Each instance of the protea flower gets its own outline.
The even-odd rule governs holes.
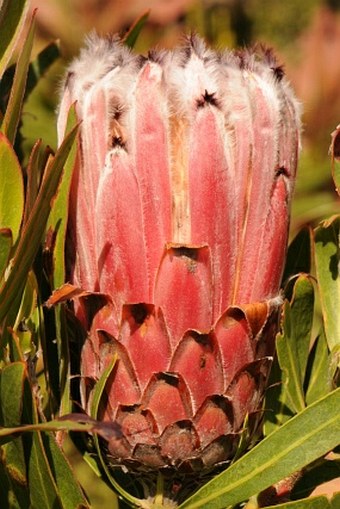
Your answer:
[[[299,139],[299,108],[288,83],[270,51],[215,52],[207,48],[202,40],[194,36],[174,51],[150,52],[147,58],[134,55],[116,39],[102,39],[92,36],[79,58],[70,65],[59,114],[59,131],[62,139],[68,107],[77,100],[77,112],[82,122],[79,150],[70,199],[68,259],[70,283],[94,296],[75,301],[75,311],[87,334],[81,357],[82,405],[89,412],[94,385],[114,355],[117,361],[106,387],[106,399],[101,408],[101,419],[119,423],[123,435],[108,442],[108,448],[112,464],[123,464],[134,470],[205,471],[232,458],[245,422],[253,432],[261,416],[263,392],[270,367],[281,302],[279,291],[286,249],[291,197],[294,185]]]

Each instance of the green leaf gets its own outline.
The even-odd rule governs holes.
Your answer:
[[[34,14],[33,14],[27,36],[23,47],[20,53],[16,66],[13,84],[11,90],[9,99],[4,117],[2,122],[1,129],[2,131],[13,144],[14,142],[18,125],[20,120],[23,100],[25,92],[28,71],[34,36]]]
[[[316,272],[319,287],[320,299],[326,336],[329,348],[331,352],[340,344],[340,278],[339,273],[340,251],[339,245],[340,223],[340,217],[336,216],[322,223],[319,227],[314,230],[314,245]]]
[[[23,399],[23,386],[26,373],[26,369],[25,364],[21,362],[6,365],[1,371],[0,400],[2,420],[3,426],[10,426],[8,427],[18,426],[21,422]]]
[[[148,18],[150,12],[149,10],[139,17],[131,27],[123,39],[124,45],[125,43],[128,47],[133,48],[140,34],[140,33]]]
[[[340,392],[339,388],[305,409],[263,440],[249,452],[222,473],[217,476],[200,489],[192,496],[179,506],[180,509],[194,509],[200,507],[207,509],[221,509],[241,502],[258,493],[291,474],[299,470],[318,458],[324,455],[340,443],[340,422],[339,418]]]
[[[290,244],[288,249],[285,268],[283,277],[282,281],[285,282],[291,277],[299,273],[309,273],[311,269],[311,232],[310,228],[302,228],[299,232],[295,237]]]
[[[24,383],[26,376],[26,368],[25,364],[20,362],[7,365],[1,370],[0,387],[0,401],[2,420],[2,425],[9,426],[18,426],[21,422],[23,405]],[[0,447],[0,453],[3,465],[5,465],[8,482],[8,493],[13,495],[23,509],[28,508],[27,499],[28,501],[26,466],[25,455],[23,444],[21,437],[18,437],[10,442]]]
[[[1,33],[0,42],[0,79],[7,65],[11,58],[16,45],[25,20],[26,14],[30,3],[25,0],[16,0],[14,3],[13,0],[3,0],[0,5],[0,29]]]
[[[331,157],[332,165],[332,172],[333,178],[336,188],[337,193],[340,194],[340,124],[332,134],[332,140],[330,148]]]
[[[64,166],[64,174],[55,199],[52,208],[47,225],[47,230],[52,232],[55,239],[53,253],[53,275],[52,288],[55,289],[65,283],[65,241],[68,217],[69,203],[69,196],[71,183],[77,152],[77,143],[74,143]],[[76,126],[77,122],[76,114],[74,106],[72,106],[69,113],[67,127],[67,132],[70,132]]]
[[[313,286],[308,276],[302,274],[296,281],[294,286],[292,299],[291,303],[285,302],[284,309],[283,334],[278,336],[276,345],[279,364],[283,372],[283,380],[282,391],[285,391],[288,395],[284,398],[293,414],[303,410],[305,406],[304,389],[304,383],[306,372],[313,321],[314,293]]]
[[[0,229],[7,228],[12,232],[13,244],[17,240],[22,219],[24,203],[24,188],[22,174],[20,165],[16,155],[9,141],[4,134],[0,133],[0,217]]]
[[[8,264],[11,251],[13,243],[12,233],[9,228],[1,228],[0,231],[0,281],[2,280],[5,270]]]
[[[53,239],[52,263],[53,267],[50,276],[50,283],[53,290],[59,287],[65,282],[65,242],[67,226],[69,205],[69,196],[72,177],[76,159],[77,149],[77,142],[72,145],[70,153],[64,166],[64,174],[47,223],[47,230]],[[69,345],[67,333],[67,327],[65,319],[63,306],[57,306],[55,309],[56,323],[56,339],[58,347],[60,372],[60,387],[61,401],[60,414],[70,413],[72,407],[72,403],[70,397],[70,372]],[[77,122],[75,107],[72,106],[68,115],[67,132],[74,128]]]
[[[53,508],[58,509],[62,509],[62,506],[58,491],[58,488],[55,481],[43,446],[42,437],[40,433],[34,433],[32,437],[32,444],[28,467],[30,498],[31,506],[41,509],[48,509]]]
[[[27,84],[25,94],[25,98],[29,95],[36,86],[41,78],[45,75],[48,70],[56,60],[60,57],[60,53],[59,46],[56,42],[52,42],[41,51],[34,60],[30,63],[28,71]]]
[[[53,199],[56,193],[62,174],[64,165],[70,152],[78,130],[77,125],[66,137],[54,157],[50,159],[46,169],[42,184],[40,188],[38,196],[20,239],[12,264],[12,269],[0,292],[0,324],[10,309],[14,301],[23,290],[28,273],[37,253],[42,240],[48,218],[51,208]]]
[[[107,383],[117,361],[117,356],[113,356],[105,370],[104,370],[93,391],[93,397],[91,407],[91,418],[97,419],[98,414],[101,400]],[[118,493],[126,500],[130,502],[132,506],[141,507],[142,501],[131,495],[123,489],[111,474],[102,455],[100,445],[97,436],[94,436],[94,442],[97,450],[101,465],[109,481],[116,491]]]
[[[307,406],[330,392],[334,388],[333,377],[334,373],[332,369],[333,365],[332,360],[332,356],[330,355],[325,336],[324,331],[319,335],[314,344],[310,355],[309,364],[306,397]]]
[[[48,462],[51,467],[58,490],[58,492],[62,505],[63,509],[85,508],[89,507],[74,476],[70,466],[66,459],[64,454],[57,444],[53,434],[43,434],[43,441],[45,450],[48,460]]]

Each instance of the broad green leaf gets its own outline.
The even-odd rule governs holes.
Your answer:
[[[30,3],[26,0],[16,0],[14,3],[13,0],[3,0],[0,4],[0,30],[1,34],[0,41],[0,79],[12,55],[16,45],[25,20],[26,14]]]
[[[278,336],[276,344],[279,364],[283,372],[283,383],[281,387],[282,392],[286,392],[288,396],[284,398],[292,412],[296,413],[304,409],[305,405],[304,390],[304,385],[313,321],[314,293],[313,286],[308,276],[302,274],[296,281],[294,286],[291,304],[286,300],[284,307],[283,333]]]
[[[42,240],[52,203],[62,176],[63,168],[71,149],[77,133],[77,125],[67,136],[58,150],[55,157],[51,158],[47,166],[41,187],[35,204],[21,236],[12,264],[12,269],[5,283],[0,291],[0,324],[10,309],[13,302],[22,291],[29,271],[35,258]]]
[[[18,125],[20,120],[23,100],[25,92],[28,71],[34,36],[34,14],[33,14],[28,33],[23,47],[19,55],[16,67],[13,84],[11,90],[9,99],[4,117],[1,126],[1,130],[13,144],[14,142]]]
[[[332,366],[332,357],[329,352],[329,351],[324,333],[324,330],[316,340],[311,351],[309,362],[308,384],[306,394],[306,400],[307,406],[328,393],[334,388]]]
[[[221,509],[241,502],[258,493],[291,474],[299,470],[318,458],[326,454],[340,443],[340,423],[339,416],[340,392],[339,388],[305,409],[267,437],[225,471],[214,478],[178,507],[188,509],[202,508],[209,509]]]
[[[0,281],[2,280],[4,273],[9,261],[10,254],[12,247],[13,243],[12,234],[11,230],[7,228],[1,228],[0,231]]]
[[[0,461],[0,475],[1,497],[1,509],[26,509],[25,505],[21,505],[15,495],[15,493],[8,476],[8,472],[4,464]]]
[[[1,371],[0,401],[3,426],[11,427],[20,425],[21,421],[23,402],[23,387],[26,374],[26,369],[25,364],[21,362],[6,365]]]
[[[299,378],[299,383],[302,388],[304,382],[311,339],[311,334],[313,322],[314,306],[314,289],[311,280],[308,276],[302,275],[297,280],[294,287],[293,299],[291,304],[292,334],[292,346],[296,354],[296,361]]]
[[[340,217],[336,216],[322,223],[319,227],[314,230],[314,246],[316,273],[319,287],[320,299],[326,336],[329,348],[331,352],[340,342],[340,277],[339,273],[340,251],[339,243],[340,225]]]
[[[14,244],[17,240],[22,219],[24,203],[24,189],[22,173],[18,159],[9,141],[4,134],[0,133],[0,229],[6,228],[11,230]]]
[[[26,368],[24,363],[20,362],[10,364],[4,367],[1,372],[0,385],[0,400],[2,420],[2,424],[6,426],[16,426],[21,423],[22,415],[24,391],[24,383],[26,375]],[[8,495],[12,494],[12,496],[19,502],[22,509],[28,508],[28,503],[27,480],[25,454],[21,436],[0,447],[0,452],[3,465],[5,466],[8,480]]]
[[[148,10],[136,20],[123,39],[124,45],[125,43],[128,47],[133,48],[140,34],[140,33],[148,18],[150,11]]]

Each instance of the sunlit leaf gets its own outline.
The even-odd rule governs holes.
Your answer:
[[[330,352],[340,343],[340,276],[339,272],[340,250],[339,244],[340,224],[340,216],[335,216],[324,222],[320,226],[314,230],[314,243],[316,271],[319,289],[325,332]]]
[[[15,153],[9,141],[4,134],[0,133],[0,166],[1,170],[0,175],[0,229],[7,228],[12,232],[13,244],[17,240],[22,219],[24,203],[24,190],[22,174],[19,162]]]
[[[192,496],[180,505],[180,509],[194,509],[198,507],[208,509],[221,509],[241,502],[261,491],[300,469],[325,454],[340,443],[340,422],[338,413],[340,402],[340,389],[337,389],[320,400],[305,409],[263,440],[239,460],[200,489]]]

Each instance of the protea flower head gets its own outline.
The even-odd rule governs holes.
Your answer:
[[[210,49],[196,36],[189,37],[180,48],[170,51],[150,52],[147,58],[135,55],[116,39],[103,39],[93,36],[69,69],[59,113],[59,134],[63,137],[68,108],[75,100],[78,115],[82,122],[78,154],[70,198],[68,257],[70,282],[88,293],[75,303],[75,311],[87,334],[81,357],[82,405],[89,412],[94,386],[115,354],[117,360],[105,389],[105,403],[101,407],[101,420],[119,423],[123,435],[109,441],[107,446],[112,464],[123,464],[133,470],[205,471],[225,462],[233,455],[245,423],[254,431],[261,414],[262,398],[273,352],[281,299],[279,291],[286,250],[291,198],[295,178],[299,140],[299,108],[289,85],[271,52],[266,49],[216,52]]]

